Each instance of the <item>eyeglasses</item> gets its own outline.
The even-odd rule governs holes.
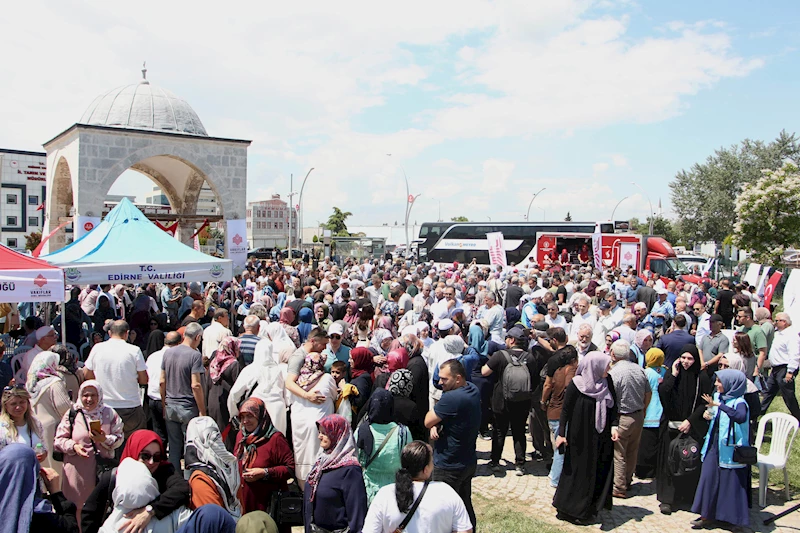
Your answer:
[[[342,335],[334,334],[329,336],[331,337],[329,338],[334,339],[339,339],[343,338],[340,336]]]
[[[163,455],[159,452],[152,454],[147,452],[143,451],[139,455],[139,459],[144,462],[161,462],[163,459]]]

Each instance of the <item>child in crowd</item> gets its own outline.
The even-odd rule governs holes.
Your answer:
[[[352,422],[353,410],[349,397],[358,395],[358,390],[346,381],[347,366],[345,362],[341,361],[335,361],[331,367],[331,376],[337,384],[337,388],[339,392],[339,396],[335,402],[335,412],[345,418],[348,422]]]

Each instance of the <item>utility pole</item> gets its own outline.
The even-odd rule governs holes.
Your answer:
[[[292,236],[291,225],[291,211],[293,208],[292,200],[294,195],[293,186],[293,174],[290,174],[290,181],[289,208],[288,214],[289,214],[287,226],[288,232],[288,254],[291,264],[292,256],[292,244],[291,240]]]

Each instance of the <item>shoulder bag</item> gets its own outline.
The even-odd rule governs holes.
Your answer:
[[[401,523],[394,531],[394,533],[405,533],[405,530],[420,504],[423,497],[424,496],[430,482],[431,481],[425,481],[424,485],[419,495],[412,505],[405,517]]]
[[[748,465],[753,465],[757,463],[758,449],[753,446],[738,446],[734,445],[734,448],[732,460],[737,463]],[[733,436],[735,442],[735,433],[734,424],[736,423],[729,419],[729,430],[727,438],[728,445],[730,446],[731,438]],[[748,409],[748,414],[747,419],[749,422],[749,406],[745,403]]]

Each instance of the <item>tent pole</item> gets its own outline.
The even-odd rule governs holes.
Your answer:
[[[62,297],[62,301],[59,304],[61,320],[61,340],[62,344],[67,342],[66,339],[65,318],[65,314],[66,302]]]

